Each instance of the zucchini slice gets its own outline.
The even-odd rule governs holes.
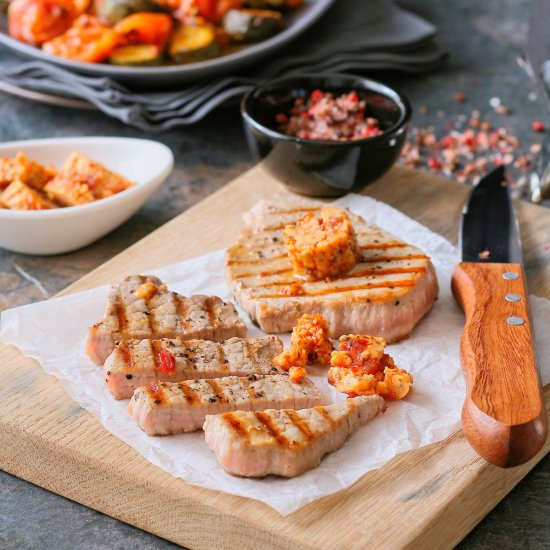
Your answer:
[[[280,12],[269,10],[238,9],[228,10],[224,18],[224,29],[231,38],[237,42],[248,41],[260,41],[270,37],[278,33],[281,29],[283,25],[283,20]]]
[[[197,62],[217,57],[220,53],[220,47],[217,41],[214,26],[207,24],[198,24],[196,25],[184,25],[178,28],[174,33],[168,47],[169,56],[176,62],[182,63]]]
[[[138,44],[116,47],[111,53],[108,59],[111,64],[118,65],[127,65],[131,66],[148,65],[156,65],[160,63],[162,58],[162,54],[161,50],[158,46],[150,44]]]

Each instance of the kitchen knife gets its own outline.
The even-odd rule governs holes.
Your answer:
[[[522,266],[519,232],[503,166],[483,177],[472,191],[464,207],[459,237],[463,261],[457,265],[452,278],[452,292],[466,314],[466,322],[460,348],[461,363],[466,381],[467,393],[462,412],[463,430],[467,439],[478,454],[494,465],[505,467],[512,467],[526,462],[540,450],[546,440],[547,418],[540,377],[536,363],[525,273]]]

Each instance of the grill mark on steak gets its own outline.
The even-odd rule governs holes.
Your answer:
[[[422,267],[410,268],[396,268],[390,269],[368,270],[360,271],[342,276],[335,277],[328,279],[331,281],[336,281],[369,276],[387,275],[391,275],[404,273],[419,274],[425,273],[426,269]],[[268,288],[274,286],[284,286],[296,283],[296,279],[290,279],[292,280],[275,281],[262,284],[247,285],[246,283],[242,283],[242,288],[250,288],[251,285],[255,288]]]
[[[251,399],[257,399],[258,397],[255,390],[252,388],[248,380],[246,378],[240,381],[243,387],[246,391]]]
[[[187,402],[191,404],[197,404],[201,402],[200,392],[197,391],[189,387],[187,383],[183,382],[179,382],[178,386],[181,390]]]
[[[315,411],[326,419],[332,427],[336,427],[337,426],[337,422],[335,422],[326,409],[326,407],[320,406],[314,408]]]
[[[131,345],[131,341],[127,340],[123,340],[118,347],[124,363],[129,369],[133,369],[135,365],[133,353],[133,349]]]
[[[386,249],[391,248],[404,248],[411,247],[411,245],[404,242],[394,242],[386,243],[383,242],[379,243],[371,243],[360,245],[359,246],[360,249],[367,250]],[[370,233],[357,233],[357,237],[368,235]]]
[[[382,256],[370,258],[364,257],[361,260],[357,265],[366,264],[409,260],[420,259],[425,260],[429,259],[428,256],[421,254],[411,254],[413,255],[401,256]],[[262,277],[266,277],[281,274],[290,274],[294,271],[290,268],[282,268],[277,270],[258,272],[247,272],[235,274],[234,279],[241,279],[255,276]],[[369,273],[368,271],[353,273],[355,274],[347,274],[333,278],[330,280],[343,279],[350,277],[358,277],[371,274],[381,274],[381,270],[376,270],[378,271]],[[274,258],[265,258],[267,259],[262,261],[270,260]],[[425,268],[416,268],[421,269],[425,272]],[[401,272],[407,272],[405,271],[396,271],[396,273]],[[393,268],[396,269],[403,269],[401,268]],[[389,269],[387,274],[390,274]],[[289,284],[288,282],[283,284]]]
[[[284,411],[290,420],[300,431],[305,437],[309,442],[316,438],[314,434],[311,430],[306,421],[299,416],[294,409],[285,409]]]
[[[273,260],[280,259],[288,257],[288,253],[283,253],[285,254],[281,254],[274,256],[270,256],[266,258],[262,258],[247,260],[231,260],[227,261],[227,266],[237,265],[260,264],[265,263],[266,259]]]
[[[159,340],[151,340],[152,355],[155,371],[159,370],[160,365],[159,363],[160,359],[159,355],[163,348]]]
[[[187,309],[184,302],[183,303],[178,293],[173,293],[172,297],[175,310],[176,316],[180,324],[180,330],[186,330],[188,324],[186,321]]]
[[[216,399],[214,399],[222,403],[226,403],[228,401],[223,391],[219,386],[214,379],[206,379],[205,382],[209,385],[213,392]]]
[[[237,416],[230,412],[221,414],[221,416],[227,423],[239,436],[244,438],[245,440],[249,440],[249,435],[246,423],[240,420]]]
[[[154,313],[153,309],[150,305],[150,301],[156,296],[154,295],[144,300],[145,304],[144,313],[147,319],[149,332],[153,334],[156,332],[157,324]]]
[[[127,333],[128,325],[128,320],[126,310],[122,296],[120,292],[118,292],[115,301],[114,305],[115,309],[115,314],[117,319],[118,325],[118,331],[121,336],[123,336]]]
[[[405,280],[401,281],[391,281],[376,283],[371,283],[341,287],[333,287],[315,291],[305,292],[299,295],[307,297],[320,296],[331,294],[336,294],[346,292],[362,290],[374,288],[385,288],[392,289],[396,287],[401,288],[407,288],[415,286],[415,282],[410,280]],[[269,299],[290,298],[294,298],[293,296],[280,293],[276,294],[267,294],[255,295],[254,298],[259,299]]]
[[[218,325],[218,321],[216,316],[213,310],[213,304],[211,299],[207,298],[205,301],[205,306],[209,323],[213,328],[214,330]]]
[[[218,359],[220,367],[223,372],[228,372],[229,370],[229,362],[226,358],[226,356],[224,350],[222,346],[218,346]]]
[[[254,413],[259,422],[264,425],[271,435],[280,446],[286,447],[290,447],[290,442],[280,431],[278,427],[272,420],[268,413],[262,411],[258,411]]]

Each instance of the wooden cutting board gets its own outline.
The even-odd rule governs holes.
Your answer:
[[[529,464],[505,471],[489,465],[472,451],[460,431],[439,443],[400,455],[381,468],[365,475],[349,489],[317,501],[284,518],[263,503],[189,485],[154,466],[103,428],[95,418],[72,401],[54,378],[44,374],[39,365],[12,347],[0,345],[0,467],[8,472],[133,525],[193,549],[359,549],[371,544],[386,548],[453,548],[550,449],[549,443]],[[260,199],[284,190],[259,165],[64,290],[65,295],[115,281],[126,275],[145,271],[228,246],[240,231],[242,213]],[[455,243],[460,209],[469,189],[464,185],[398,167],[366,189],[365,194],[389,203]],[[530,292],[550,298],[550,228],[550,211],[522,202],[518,207]],[[546,402],[550,401],[550,386],[546,388]]]

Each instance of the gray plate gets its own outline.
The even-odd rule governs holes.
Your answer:
[[[247,47],[237,52],[210,60],[195,63],[157,67],[122,67],[105,64],[97,64],[78,62],[47,54],[40,49],[21,42],[9,36],[4,30],[0,32],[0,43],[26,57],[43,61],[47,61],[76,72],[98,76],[108,76],[124,84],[144,88],[155,88],[173,86],[207,77],[216,76],[240,69],[272,54],[307,29],[320,18],[335,0],[306,0],[303,7],[287,15],[287,27],[274,37]]]

